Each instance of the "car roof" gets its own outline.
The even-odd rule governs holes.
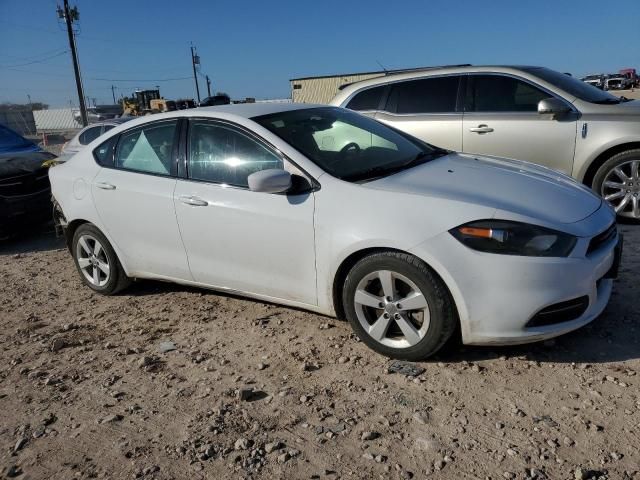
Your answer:
[[[416,79],[438,75],[488,72],[499,73],[507,73],[526,72],[530,74],[531,72],[545,67],[530,65],[464,65],[459,66],[425,69],[418,71],[409,71],[389,74],[345,85],[338,95],[341,98],[345,98],[350,94],[365,87],[381,85],[402,80]]]
[[[314,108],[337,108],[333,106],[322,104],[292,103],[257,103],[235,104],[205,107],[200,107],[154,114],[137,117],[131,117],[131,122],[122,123],[112,130],[109,134],[117,134],[123,131],[157,121],[169,120],[187,117],[209,117],[215,119],[234,121],[241,123],[246,123],[246,120],[251,120],[256,117],[282,112]],[[101,123],[107,123],[110,121],[100,122]]]
[[[326,105],[314,104],[290,103],[271,103],[267,102],[263,103],[232,104],[206,107],[199,107],[195,109],[183,110],[188,113],[190,117],[198,112],[211,113],[220,113],[233,115],[245,118],[250,118],[270,114],[316,107],[326,107]]]

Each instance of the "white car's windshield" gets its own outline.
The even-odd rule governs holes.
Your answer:
[[[447,153],[445,151],[413,139],[372,119],[344,109],[332,107],[317,107],[276,113],[253,118],[258,123],[291,145],[333,176],[350,181],[358,181],[371,179],[387,175]]]

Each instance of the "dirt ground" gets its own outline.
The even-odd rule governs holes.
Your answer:
[[[100,297],[82,285],[68,253],[50,232],[37,233],[0,245],[0,463],[2,476],[35,479],[106,478],[182,479],[219,478],[307,479],[311,478],[558,479],[640,479],[640,321],[638,275],[640,271],[640,227],[627,225],[622,271],[607,311],[590,326],[551,342],[511,348],[465,348],[455,344],[437,358],[416,365],[426,370],[416,378],[386,371],[390,362],[359,343],[346,323],[310,313],[195,289],[144,280],[116,297]]]

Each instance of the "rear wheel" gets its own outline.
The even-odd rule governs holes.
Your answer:
[[[83,224],[75,231],[72,244],[72,252],[76,266],[84,283],[95,291],[107,295],[112,295],[123,289],[130,284],[130,280],[126,275],[112,247],[104,235],[92,224]]]
[[[394,252],[384,252],[365,257],[354,266],[347,276],[343,290],[343,303],[346,315],[352,327],[361,340],[374,350],[388,357],[416,361],[434,354],[444,345],[454,332],[457,322],[454,306],[445,285],[422,261],[410,255]]]
[[[593,183],[593,189],[612,205],[619,217],[632,220],[636,222],[640,221],[640,149],[634,149],[614,155],[601,166],[596,173]]]

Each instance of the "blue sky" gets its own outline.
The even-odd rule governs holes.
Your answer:
[[[80,30],[77,39],[86,96],[97,99],[97,103],[111,103],[111,85],[115,85],[117,95],[159,85],[164,98],[195,98],[189,51],[190,41],[199,49],[203,72],[212,78],[212,89],[226,91],[233,97],[282,98],[290,95],[288,79],[299,76],[379,70],[378,61],[387,68],[397,68],[460,63],[489,64],[536,64],[579,75],[630,67],[640,68],[640,0],[621,0],[615,3],[598,0],[490,0],[423,0],[382,1],[374,0],[272,1],[220,0],[134,0],[70,0],[80,8]],[[0,0],[0,101],[27,102],[27,97],[61,107],[77,101],[66,34],[56,16],[56,0]],[[201,93],[206,89],[202,78]]]

